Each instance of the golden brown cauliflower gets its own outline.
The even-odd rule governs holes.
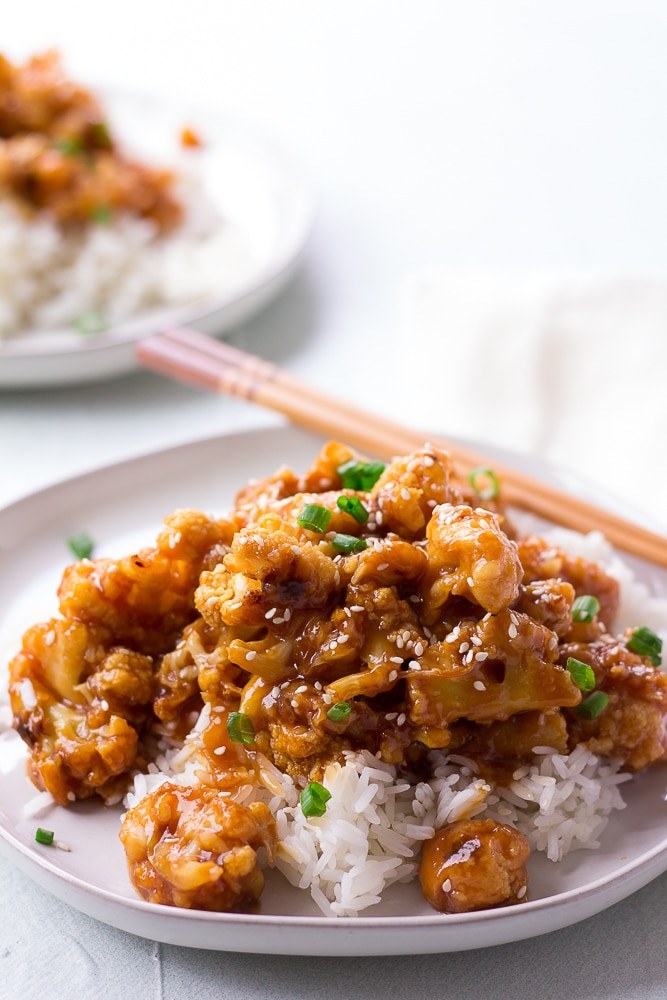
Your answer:
[[[211,911],[242,911],[252,909],[263,889],[264,877],[258,862],[258,852],[263,849],[269,861],[273,859],[275,848],[275,823],[267,806],[261,803],[239,804],[212,787],[181,787],[167,782],[151,792],[126,814],[119,834],[127,855],[131,879],[141,896],[150,902]]]

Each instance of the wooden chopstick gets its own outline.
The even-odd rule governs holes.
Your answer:
[[[450,453],[461,474],[491,464],[502,485],[502,498],[508,504],[536,514],[548,520],[580,532],[600,530],[615,547],[667,568],[667,538],[646,529],[544,482],[495,461],[491,463],[484,456],[461,445],[415,431],[328,395],[301,381],[285,370],[223,342],[186,328],[178,328],[141,340],[136,354],[143,365],[179,380],[215,391],[243,398],[284,414],[295,423],[326,436],[335,437],[369,455],[386,459],[422,448],[426,440]]]

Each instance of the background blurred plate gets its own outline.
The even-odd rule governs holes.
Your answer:
[[[84,801],[69,809],[57,807],[41,818],[27,818],[23,809],[37,794],[25,775],[26,748],[12,730],[0,735],[0,849],[29,876],[59,898],[92,917],[146,938],[188,947],[267,954],[352,956],[446,952],[485,947],[533,937],[576,923],[625,898],[667,869],[667,768],[657,765],[622,787],[627,809],[613,813],[597,850],[572,852],[558,865],[537,854],[530,858],[530,900],[513,907],[444,916],[430,909],[416,884],[391,886],[380,904],[356,918],[327,918],[317,909],[308,892],[294,889],[275,871],[269,872],[260,910],[257,914],[210,913],[146,904],[131,887],[118,835],[119,811]],[[70,557],[66,539],[76,531],[87,530],[96,541],[96,555],[117,557],[153,543],[163,516],[177,507],[189,506],[224,515],[232,506],[235,492],[252,477],[267,475],[284,462],[300,473],[311,464],[322,442],[316,436],[288,427],[226,435],[182,445],[88,473],[26,497],[0,511],[0,685],[5,662],[19,649],[22,630],[56,612],[56,586]],[[594,500],[596,495],[540,462],[475,444],[475,449]],[[629,559],[639,577],[659,595],[667,597],[667,572]],[[36,826],[45,826],[72,847],[69,854],[34,843]]]
[[[316,202],[313,185],[299,165],[271,138],[216,111],[174,106],[153,98],[100,93],[101,100],[122,147],[148,161],[167,166],[179,157],[186,159],[179,142],[180,131],[187,125],[203,138],[204,146],[188,155],[199,165],[209,194],[240,244],[248,250],[249,262],[231,282],[222,281],[220,293],[182,306],[147,310],[103,334],[85,336],[73,330],[33,331],[0,342],[0,388],[26,388],[95,381],[121,375],[135,368],[134,345],[144,335],[175,325],[190,325],[212,335],[221,335],[262,309],[283,289],[300,263],[314,223]]]

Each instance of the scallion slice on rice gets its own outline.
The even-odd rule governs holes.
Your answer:
[[[305,817],[322,816],[326,811],[326,803],[331,797],[331,793],[322,785],[318,782],[312,780],[302,791],[300,795],[300,803],[302,811]]]

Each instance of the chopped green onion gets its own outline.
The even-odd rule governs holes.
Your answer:
[[[331,541],[332,547],[339,552],[345,554],[362,551],[367,548],[367,542],[363,539],[352,535],[336,533]]]
[[[300,795],[300,803],[303,814],[307,817],[324,815],[327,801],[331,798],[331,793],[322,785],[315,781],[311,781],[302,791]]]
[[[583,691],[592,691],[595,687],[596,680],[594,672],[589,665],[573,657],[568,657],[566,664],[566,668],[570,673],[574,682],[579,689]]]
[[[381,475],[385,468],[384,464],[377,461],[365,462],[352,459],[338,467],[336,471],[340,477],[344,488],[365,492],[370,491]]]
[[[250,746],[254,743],[255,737],[254,729],[252,721],[249,716],[241,712],[233,712],[229,714],[227,721],[227,728],[230,739],[235,742]]]
[[[100,223],[105,223],[110,221],[113,213],[110,207],[106,205],[95,205],[90,213],[90,217],[93,222]]]
[[[90,334],[100,333],[106,329],[107,323],[103,313],[98,310],[92,309],[82,313],[74,320],[73,325],[77,332],[87,335]]]
[[[600,610],[600,605],[597,598],[589,595],[584,595],[576,598],[572,606],[572,618],[574,622],[591,622]]]
[[[369,511],[358,496],[351,497],[343,495],[337,498],[337,505],[340,509],[349,514],[361,525],[365,524],[369,517]]]
[[[654,666],[661,666],[662,640],[659,636],[647,627],[642,626],[636,629],[626,643],[627,648],[641,656],[649,658]]]
[[[481,500],[487,500],[496,498],[499,494],[500,490],[500,484],[498,478],[490,468],[480,467],[469,473],[469,481],[474,491]]]
[[[54,148],[64,155],[68,156],[77,155],[83,152],[84,147],[81,138],[77,136],[70,137],[65,136],[54,139],[52,144]]]
[[[296,522],[302,527],[316,532],[321,534],[326,531],[332,516],[332,512],[323,506],[315,504],[306,504]]]
[[[68,538],[68,545],[73,554],[79,559],[85,559],[90,557],[94,549],[94,543],[88,532],[82,531]]]
[[[576,707],[576,711],[583,717],[590,720],[594,719],[602,713],[609,703],[609,699],[606,693],[598,690],[593,692],[587,697]]]
[[[351,705],[345,701],[341,701],[332,706],[327,712],[327,718],[334,722],[338,722],[341,721],[348,716],[351,710]]]
[[[54,832],[40,828],[37,828],[35,835],[35,839],[38,843],[46,845],[52,845],[54,840]]]
[[[108,127],[104,122],[94,123],[92,127],[92,133],[98,145],[103,148],[111,148],[112,144]]]

